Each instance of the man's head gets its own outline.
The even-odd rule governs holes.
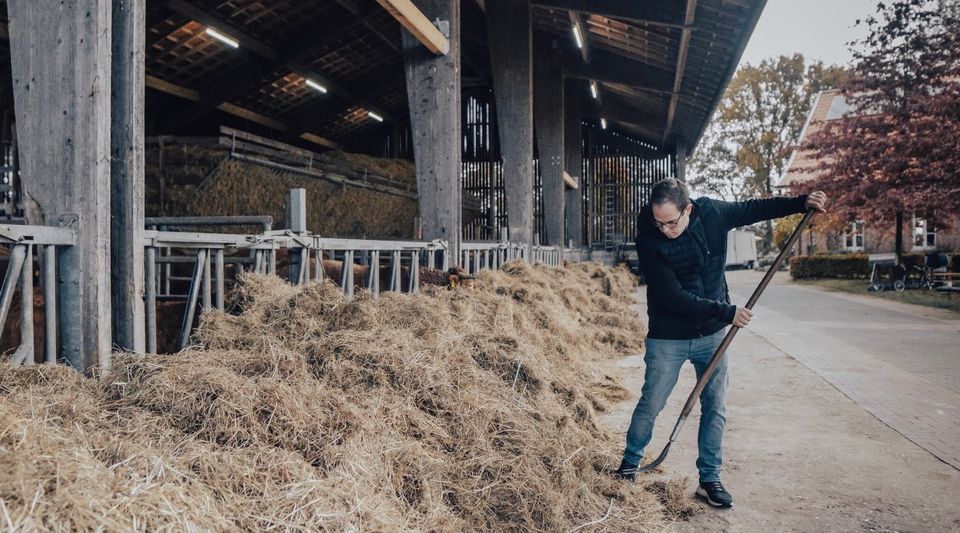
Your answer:
[[[653,224],[668,238],[673,239],[679,237],[689,225],[689,216],[692,211],[692,206],[686,186],[683,182],[672,178],[667,178],[655,184],[652,189],[650,199],[653,215]]]

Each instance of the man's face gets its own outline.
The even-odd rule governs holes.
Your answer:
[[[666,202],[652,207],[655,224],[667,238],[674,239],[680,236],[688,226],[689,222],[689,216],[692,211],[692,204],[688,204],[683,210],[679,209],[674,202]]]

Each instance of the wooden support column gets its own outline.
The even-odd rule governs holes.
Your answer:
[[[535,49],[536,59],[533,63],[534,87],[534,117],[540,168],[544,210],[543,215],[545,234],[545,245],[564,245],[565,236],[564,209],[564,109],[563,72],[559,51],[552,40],[538,40]]]
[[[581,109],[583,92],[582,83],[575,80],[567,80],[565,84],[564,105],[564,164],[566,172],[579,184],[577,189],[567,188],[565,202],[567,239],[572,242],[574,248],[580,248],[583,244],[582,190],[583,186],[582,169]]]
[[[111,268],[113,344],[120,349],[141,353],[145,353],[144,276],[144,156],[145,0],[120,0],[112,2],[112,35],[111,204]]]
[[[686,178],[687,150],[684,143],[678,142],[676,149],[676,179],[685,182]]]
[[[77,231],[77,245],[62,248],[58,262],[58,299],[61,352],[76,369],[89,370],[93,365],[109,368],[111,344],[110,216],[111,46],[111,2],[107,0],[67,0],[52,3],[27,0],[11,0],[8,6],[12,69],[25,209],[28,224],[65,225]]]
[[[458,258],[462,231],[461,173],[461,154],[460,9],[460,3],[446,0],[417,0],[416,5],[429,20],[449,21],[449,53],[441,56],[434,55],[406,30],[401,33],[419,198],[419,207],[423,239],[445,239],[449,246],[448,253],[453,262]]]
[[[507,208],[507,223],[510,241],[533,244],[534,212],[533,193],[534,183],[531,48],[531,21],[529,2],[512,0],[489,0],[485,3],[498,132],[503,163],[503,176]]]

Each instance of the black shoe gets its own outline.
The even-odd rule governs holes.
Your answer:
[[[624,459],[621,463],[620,466],[614,474],[614,477],[629,481],[635,481],[638,465],[630,463]]]
[[[709,482],[701,482],[696,491],[697,496],[705,499],[709,505],[714,507],[727,508],[731,507],[733,502],[732,496],[727,492],[720,481],[711,481]]]

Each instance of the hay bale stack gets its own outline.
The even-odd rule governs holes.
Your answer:
[[[285,219],[285,206],[288,189],[301,187],[307,189],[308,229],[321,235],[351,238],[413,238],[414,220],[418,213],[417,201],[413,198],[346,186],[301,174],[279,170],[230,158],[228,148],[205,144],[178,143],[163,148],[152,146],[146,155],[147,215],[185,216],[272,215],[279,228]],[[409,168],[411,164],[362,156],[344,154],[340,157],[327,155],[325,160],[356,164],[355,158],[362,158],[364,163],[400,182],[412,180],[415,192],[415,176]]]
[[[155,357],[115,356],[113,372],[102,381],[85,380],[63,368],[0,370],[0,448],[0,498],[14,527],[60,530],[87,529],[163,529],[487,530],[562,531],[603,518],[601,526],[615,531],[661,529],[668,512],[658,494],[612,479],[607,472],[617,465],[622,443],[598,424],[596,414],[627,394],[616,380],[589,363],[641,348],[644,325],[626,306],[629,295],[607,292],[605,285],[618,288],[626,277],[588,264],[553,270],[513,262],[500,273],[481,272],[474,292],[434,290],[415,295],[387,293],[375,301],[364,293],[348,303],[331,283],[295,287],[275,278],[245,275],[234,296],[241,314],[206,313],[197,334],[197,346],[179,354]]]

